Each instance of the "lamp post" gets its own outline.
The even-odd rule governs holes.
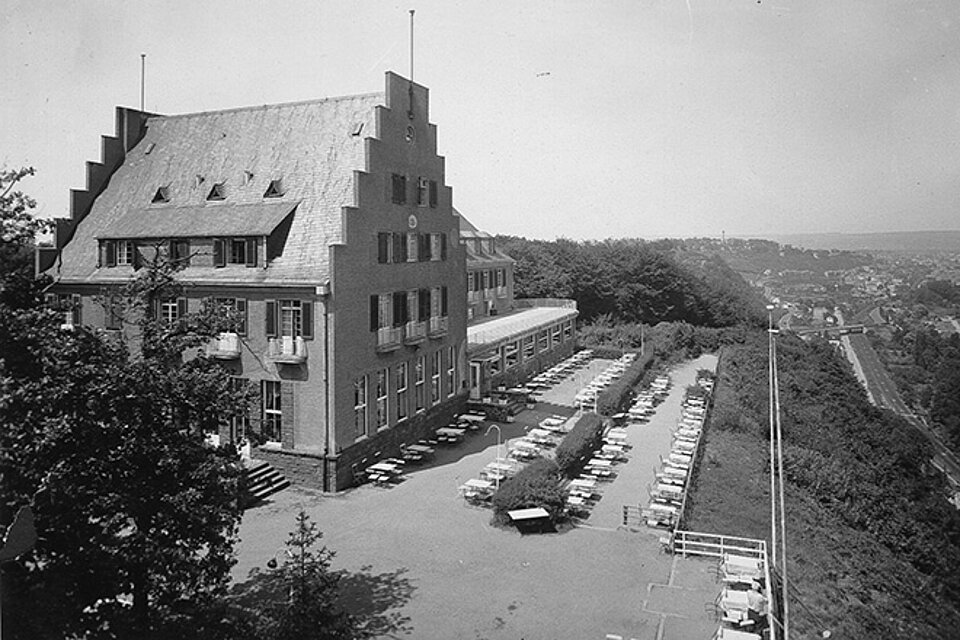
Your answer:
[[[485,438],[489,434],[491,429],[496,429],[497,433],[497,464],[499,465],[501,461],[500,450],[502,436],[500,426],[493,423],[487,430],[485,434]],[[497,490],[499,489],[499,482],[500,470],[498,467],[495,482]]]

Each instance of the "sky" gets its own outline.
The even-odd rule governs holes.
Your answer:
[[[403,4],[389,1],[141,0],[0,0],[0,56],[4,89],[0,93],[0,167],[34,166],[38,172],[21,187],[38,200],[41,217],[68,217],[69,189],[85,187],[85,162],[100,158],[100,136],[114,133],[114,106],[140,107],[141,52],[146,54],[145,105],[149,112],[174,114],[382,91],[386,70],[410,76],[410,9],[415,9],[414,80],[430,88],[430,118],[436,127],[455,206],[485,231],[538,238],[762,236],[810,232],[844,233],[960,229],[960,3],[955,0],[523,0],[411,0]]]

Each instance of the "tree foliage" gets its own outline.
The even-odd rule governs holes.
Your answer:
[[[32,505],[40,540],[30,554],[3,568],[5,631],[13,637],[150,637],[166,629],[187,601],[195,612],[217,599],[227,585],[240,514],[241,469],[235,448],[208,446],[204,436],[243,408],[248,394],[234,385],[229,375],[199,349],[216,334],[221,320],[206,314],[190,314],[169,325],[149,313],[151,299],[177,295],[174,266],[157,264],[141,270],[139,277],[117,294],[131,312],[126,322],[136,329],[130,339],[84,327],[61,328],[62,315],[40,305],[40,292],[0,302],[0,482],[3,486],[0,523],[4,528],[20,505]],[[15,203],[12,218],[27,235],[37,229],[23,219]]]
[[[600,242],[579,242],[563,239],[552,242],[514,237],[499,237],[498,244],[517,261],[514,272],[517,297],[552,297],[571,298],[577,300],[581,320],[590,321],[605,315],[617,323],[639,323],[654,324],[661,321],[685,321],[696,325],[717,326],[761,322],[763,306],[757,294],[718,257],[659,250],[652,245],[636,239],[607,240]]]
[[[503,526],[510,523],[508,511],[538,507],[545,509],[553,523],[561,521],[564,517],[565,495],[561,487],[560,469],[554,461],[540,458],[533,461],[522,469],[518,473],[501,484],[493,498],[494,520]]]

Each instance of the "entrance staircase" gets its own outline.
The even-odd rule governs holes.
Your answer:
[[[245,474],[247,485],[246,495],[244,501],[244,508],[252,507],[269,496],[289,486],[290,482],[276,469],[266,461],[250,459],[246,463]]]

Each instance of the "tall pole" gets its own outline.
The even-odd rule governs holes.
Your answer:
[[[145,82],[145,60],[146,54],[144,53],[140,53],[141,61],[141,66],[140,99],[140,111],[143,112],[145,108],[144,92]]]
[[[768,416],[769,421],[770,489],[771,515],[771,555],[773,567],[777,566],[777,554],[776,485],[775,431],[774,386],[774,356],[772,318],[772,305],[768,305],[768,403],[769,407]]]
[[[789,630],[788,621],[789,607],[788,603],[787,552],[785,517],[782,441],[782,434],[780,414],[779,397],[778,369],[776,365],[776,338],[773,342],[774,366],[774,395],[776,406],[776,422],[778,457],[779,504],[780,512],[780,533],[781,547],[780,559],[782,567],[781,569],[782,617],[784,640],[789,640]]]
[[[497,457],[496,459],[498,467],[497,469],[497,473],[495,477],[495,482],[497,490],[499,489],[499,478],[501,471],[499,467],[501,460],[500,452],[501,442],[501,430],[499,425],[493,424],[488,429],[485,435],[488,435],[492,429],[496,429],[497,433]]]
[[[410,80],[413,81],[414,77],[414,18],[415,10],[411,9],[409,10],[410,20]]]

